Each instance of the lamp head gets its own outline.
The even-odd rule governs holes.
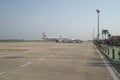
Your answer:
[[[96,9],[96,12],[99,13],[100,13],[100,10]]]

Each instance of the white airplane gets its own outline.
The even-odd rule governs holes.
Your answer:
[[[53,41],[58,42],[59,40],[59,38],[48,38],[45,33],[42,33],[42,35],[43,37],[41,38],[47,41]]]
[[[45,33],[42,33],[42,35],[43,37],[41,38],[47,41],[55,41],[57,43],[63,42],[64,43],[73,43],[73,40],[68,38],[62,38],[62,36],[59,36],[59,38],[48,38]]]

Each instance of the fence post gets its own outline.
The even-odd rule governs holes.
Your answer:
[[[106,49],[107,49],[105,45],[105,54],[107,52]]]
[[[119,59],[120,61],[120,49],[118,52]]]
[[[112,50],[112,58],[115,59],[115,52],[114,54],[115,51],[113,47]]]
[[[109,54],[109,46],[108,48],[108,56]]]

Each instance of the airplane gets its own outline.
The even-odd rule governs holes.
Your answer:
[[[60,42],[60,39],[58,38],[48,38],[45,33],[42,33],[42,35],[43,37],[41,38],[47,41],[55,41],[56,43]]]
[[[79,39],[74,39],[73,42],[76,43],[81,43],[83,42]]]
[[[60,42],[67,43],[81,43],[81,40],[77,39],[71,40],[73,39],[66,38],[62,38],[62,36],[59,36],[59,38],[48,38],[45,33],[42,33],[42,35],[43,37],[41,38],[47,41],[55,41],[57,43],[62,43]]]

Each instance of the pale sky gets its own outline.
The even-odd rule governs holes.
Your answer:
[[[38,39],[37,40],[41,39],[41,33],[44,32],[49,37],[58,37],[60,36],[70,38],[80,39],[85,40],[92,39],[92,36],[93,30],[94,28],[96,33],[97,29],[97,16],[96,9],[99,9],[100,11],[100,33],[102,28],[104,29],[108,29],[111,34],[114,35],[120,35],[120,0],[0,0],[0,39],[24,39],[29,40],[27,39],[34,40]]]

